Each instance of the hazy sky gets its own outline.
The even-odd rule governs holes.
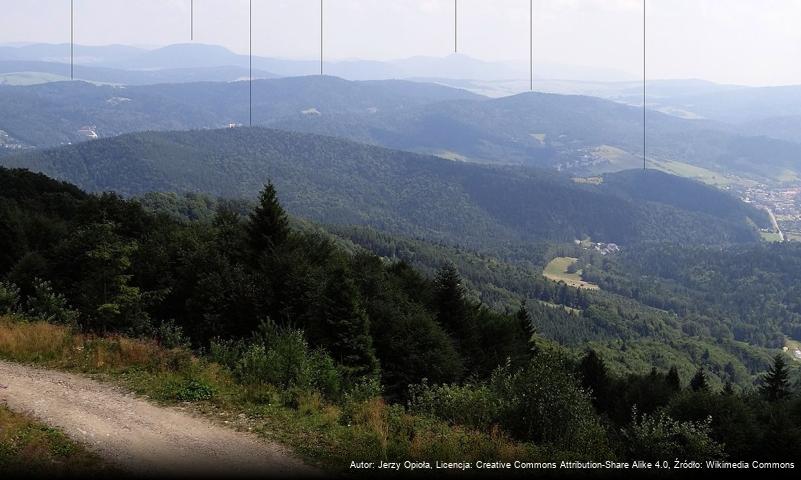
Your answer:
[[[758,85],[801,83],[801,0],[646,0],[648,33],[647,43],[649,78],[702,78],[722,82]],[[326,50],[328,60],[349,58],[390,59],[419,55],[442,56],[453,52],[453,0],[325,0]],[[618,69],[636,75],[642,75],[642,54],[643,0],[535,0],[535,56],[537,61]],[[189,41],[189,0],[76,0],[76,43],[96,45],[115,43],[155,46]],[[459,0],[460,53],[486,60],[528,60],[529,0]],[[301,58],[315,57],[319,51],[319,0],[253,0],[255,55]],[[69,42],[69,0],[1,0],[0,43],[21,42]],[[240,53],[248,52],[248,0],[195,0],[195,41],[220,44]]]

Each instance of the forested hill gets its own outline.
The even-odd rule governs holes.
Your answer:
[[[718,243],[755,241],[758,237],[747,217],[759,224],[765,224],[764,214],[743,204],[728,194],[676,177],[649,171],[647,197],[637,193],[642,177],[638,172],[607,176],[603,185],[581,185],[553,172],[516,167],[490,167],[381,148],[328,137],[263,129],[234,129],[132,134],[44,151],[33,151],[0,159],[0,164],[31,169],[68,181],[90,191],[113,191],[129,196],[154,191],[197,191],[230,198],[253,198],[267,180],[273,179],[290,213],[329,224],[367,224],[390,233],[402,233],[474,246],[545,239],[567,241],[588,236],[595,240],[622,243],[669,241],[680,243]],[[682,196],[664,193],[681,190]]]
[[[249,82],[204,82],[134,86],[97,85],[76,81],[27,86],[0,86],[0,128],[16,141],[29,146],[46,147],[78,142],[87,138],[78,131],[84,126],[95,126],[99,137],[109,137],[137,131],[218,128],[232,124],[243,124],[249,121]],[[387,111],[397,112],[433,102],[462,99],[484,99],[467,91],[431,84],[403,81],[375,81],[353,82],[333,77],[308,76],[254,81],[252,85],[252,112],[254,125],[268,126],[280,120],[297,117],[309,119],[346,115],[360,118],[361,125],[369,125],[377,113]]]
[[[94,127],[98,137],[106,138],[132,132],[219,128],[232,124],[249,124],[251,113],[253,125],[286,130],[335,136],[386,147],[482,163],[515,164],[562,169],[583,176],[632,168],[642,163],[642,109],[592,97],[531,92],[493,100],[461,90],[438,85],[405,81],[348,81],[334,77],[311,76],[253,81],[251,112],[249,82],[203,82],[122,87],[78,82],[60,82],[30,86],[0,86],[0,145],[50,147],[87,140],[85,127]],[[648,111],[649,160],[667,171],[686,172],[683,164],[699,166],[722,175],[734,175],[761,180],[783,177],[796,170],[801,147],[796,143],[755,136],[741,129],[709,121],[681,119],[654,111]]]
[[[660,204],[666,204],[683,210],[710,215],[735,222],[740,222],[746,217],[750,218],[761,227],[771,227],[767,212],[755,209],[732,195],[724,194],[719,190],[693,180],[675,176],[656,170],[647,170],[633,169],[603,176],[603,188],[610,192],[632,201],[644,204],[650,204],[653,209],[658,209]]]

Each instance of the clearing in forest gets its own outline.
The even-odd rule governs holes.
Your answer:
[[[550,280],[557,282],[563,282],[569,286],[577,288],[582,288],[592,290],[597,290],[600,288],[596,285],[582,280],[582,273],[580,269],[572,273],[571,268],[579,259],[571,257],[557,257],[547,264],[544,270],[543,275]]]

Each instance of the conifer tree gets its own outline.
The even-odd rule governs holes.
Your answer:
[[[774,402],[788,397],[790,393],[788,377],[788,369],[786,363],[782,354],[778,354],[774,359],[774,363],[763,378],[760,390],[761,394],[769,401]]]
[[[537,333],[530,314],[528,311],[525,300],[523,300],[515,316],[516,320],[528,346],[529,354],[533,355],[537,353],[537,345],[534,337]]]
[[[435,279],[434,292],[434,304],[438,323],[450,334],[454,337],[459,351],[465,358],[470,359],[480,358],[481,354],[478,335],[474,319],[468,310],[464,289],[461,278],[455,266],[451,264],[446,264],[438,272]]]
[[[526,302],[524,299],[521,303],[516,315],[519,325],[522,330],[526,332],[530,332],[532,330],[531,319],[530,315],[527,309]]]
[[[723,395],[730,396],[734,395],[734,390],[731,381],[727,380],[724,385],[723,391]]]
[[[676,366],[671,366],[666,377],[666,381],[668,385],[674,392],[678,392],[681,388],[681,382]]]
[[[462,280],[455,266],[451,264],[445,264],[438,272],[435,279],[434,294],[434,305],[437,315],[438,322],[449,332],[458,336],[463,332],[468,313],[465,303],[465,290],[462,284]]]
[[[285,211],[278,201],[276,189],[270,181],[260,193],[258,205],[250,215],[247,230],[252,250],[257,253],[270,252],[284,243],[289,236],[290,231],[288,219]]]
[[[324,318],[325,339],[321,339],[330,351],[335,360],[341,364],[351,379],[365,376],[376,375],[379,371],[379,365],[370,335],[369,318],[361,303],[360,295],[354,283],[349,277],[344,269],[338,268],[331,273],[324,290],[321,314]]]
[[[694,376],[690,382],[690,387],[692,391],[699,392],[703,391],[705,392],[709,390],[709,388],[705,372],[704,372],[703,368],[699,368]]]
[[[599,410],[605,410],[608,403],[609,385],[609,379],[607,370],[603,361],[600,357],[593,349],[589,349],[579,365],[579,369],[582,381],[582,385],[592,391],[593,403]]]

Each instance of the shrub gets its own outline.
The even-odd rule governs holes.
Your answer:
[[[345,401],[358,403],[370,400],[374,398],[382,396],[383,391],[381,383],[377,377],[364,377],[352,386],[345,395]]]
[[[64,296],[53,291],[51,284],[47,281],[42,280],[38,278],[34,280],[34,292],[27,300],[26,310],[29,315],[33,317],[47,322],[71,326],[77,324],[79,313],[68,306],[68,302]]]
[[[208,400],[214,396],[215,390],[209,383],[201,379],[189,376],[177,375],[164,376],[164,382],[157,390],[157,396],[163,400],[192,401]]]
[[[410,387],[410,406],[414,411],[438,417],[452,424],[484,429],[499,422],[505,405],[486,384],[445,385],[433,386],[424,383]]]
[[[160,324],[156,332],[156,337],[160,345],[169,349],[178,348],[190,348],[190,342],[188,338],[184,333],[183,328],[177,324],[174,320],[168,320]]]
[[[486,431],[498,426],[519,440],[531,441],[567,452],[607,459],[610,451],[604,430],[590,403],[590,398],[572,375],[565,359],[557,352],[541,351],[526,368],[513,371],[508,364],[496,370],[487,384],[476,384],[429,386],[424,384],[413,388],[410,409],[416,412],[428,414],[447,421],[452,425],[461,425]]]
[[[9,314],[16,312],[19,305],[20,297],[19,298],[20,290],[14,283],[6,282],[0,282],[0,315]]]
[[[211,347],[211,355],[214,360],[230,369],[238,381],[246,386],[270,385],[287,390],[319,390],[322,395],[329,399],[338,399],[341,393],[341,374],[330,356],[323,350],[312,350],[306,341],[302,331],[290,329],[274,329],[270,331],[263,330],[249,343],[225,341],[213,341]]]
[[[211,341],[210,345],[209,354],[211,360],[233,372],[236,368],[239,360],[242,356],[246,346],[244,342],[240,341],[225,340],[217,338]]]
[[[541,351],[526,368],[510,374],[507,369],[496,372],[493,384],[497,395],[508,402],[501,424],[515,437],[540,443],[550,444],[557,448],[597,458],[609,458],[605,431],[593,409],[589,394],[580,387],[579,383],[570,372],[569,365],[560,354],[548,351]]]
[[[712,419],[708,418],[702,422],[684,421],[676,421],[663,411],[656,414],[639,414],[635,406],[631,424],[622,431],[629,457],[636,458],[705,460],[720,459],[724,457],[723,447],[710,437]]]

